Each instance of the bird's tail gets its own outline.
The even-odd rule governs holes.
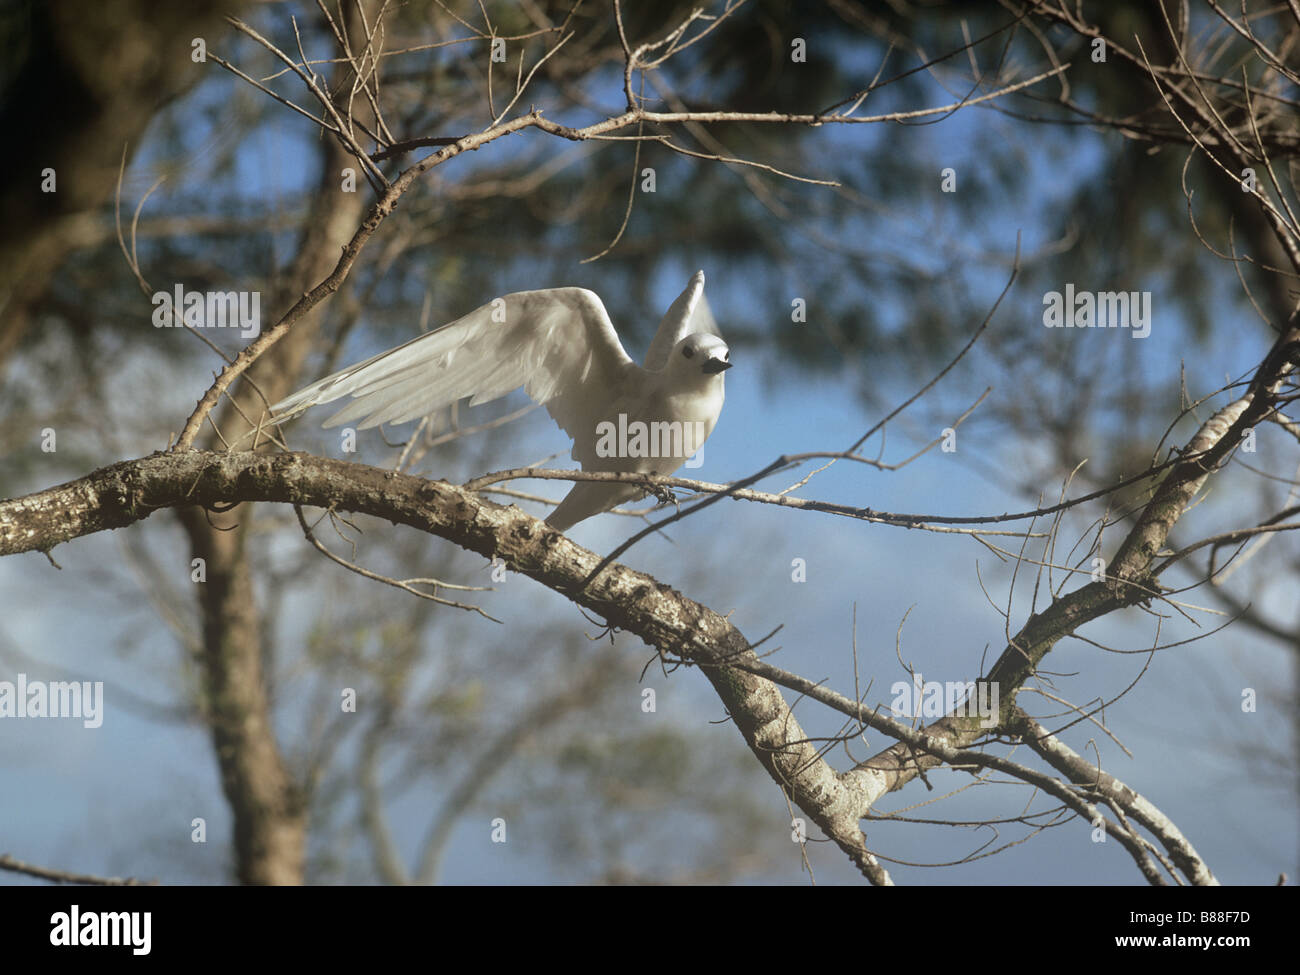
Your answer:
[[[627,501],[633,501],[644,495],[643,491],[627,484],[591,481],[578,481],[560,503],[545,519],[545,523],[556,530],[563,532],[589,517],[609,510]]]
[[[544,520],[546,524],[557,531],[565,532],[575,524],[595,511],[584,512],[580,509],[588,506],[579,503],[577,488],[583,485],[580,481]]]

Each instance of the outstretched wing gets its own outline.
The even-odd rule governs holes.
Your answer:
[[[667,365],[672,349],[686,336],[699,332],[705,332],[721,336],[704,294],[704,271],[696,272],[685,289],[669,308],[662,320],[645,358],[645,369],[659,371]]]
[[[470,406],[491,401],[521,387],[571,436],[585,435],[609,395],[619,389],[629,368],[636,367],[623,348],[599,296],[584,288],[559,288],[508,294],[434,331],[318,381],[271,407],[279,423],[313,406],[349,396],[352,401],[324,421],[326,428],[356,422],[359,429],[413,420],[470,396]]]

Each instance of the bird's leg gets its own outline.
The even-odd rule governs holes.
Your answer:
[[[662,485],[651,485],[646,488],[647,493],[654,495],[661,505],[676,504],[676,496],[672,488]]]

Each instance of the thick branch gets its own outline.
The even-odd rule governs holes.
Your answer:
[[[762,765],[800,807],[876,883],[889,883],[888,875],[867,849],[858,821],[880,790],[870,774],[839,775],[819,756],[774,684],[728,664],[757,660],[743,634],[725,618],[647,575],[614,563],[583,588],[583,583],[602,560],[517,508],[496,505],[450,484],[303,454],[217,453],[193,451],[157,454],[103,468],[83,478],[18,499],[0,502],[0,555],[45,550],[83,535],[129,525],[160,509],[254,501],[293,503],[365,513],[442,537],[488,558],[500,557],[516,571],[533,578],[658,649],[694,660],[713,684],[734,722]]]

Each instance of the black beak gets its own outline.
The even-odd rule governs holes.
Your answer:
[[[702,371],[706,374],[712,375],[720,373],[731,367],[731,362],[719,359],[710,359],[702,366]]]

